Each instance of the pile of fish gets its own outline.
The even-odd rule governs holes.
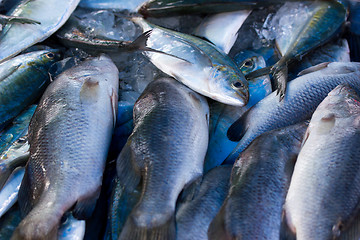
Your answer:
[[[301,240],[360,239],[360,2],[356,0],[314,0],[310,1],[262,0],[133,0],[71,0],[65,1],[41,0],[0,0],[0,239],[23,240],[51,239],[158,240],[297,239]]]

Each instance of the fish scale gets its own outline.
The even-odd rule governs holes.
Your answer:
[[[285,205],[286,221],[291,229],[296,235],[297,239],[333,239],[338,237],[343,230],[347,230],[352,223],[353,219],[358,213],[360,198],[360,150],[359,146],[360,136],[359,116],[360,112],[359,98],[353,90],[348,87],[340,85],[330,92],[314,113],[307,131],[306,138],[296,163]]]
[[[99,57],[91,58],[76,66],[64,72],[50,84],[45,92],[31,121],[29,129],[30,157],[19,193],[19,203],[22,214],[25,218],[21,222],[13,235],[12,239],[21,239],[25,236],[29,239],[52,239],[56,236],[59,223],[61,218],[65,212],[74,206],[73,214],[78,218],[87,218],[92,212],[99,194],[103,172],[116,114],[114,104],[117,99],[118,83],[118,72],[116,67],[108,57],[103,55]]]
[[[334,87],[340,84],[348,84],[356,90],[360,92],[360,63],[353,62],[349,63],[333,62],[335,63],[327,63],[327,66],[317,71],[306,74],[295,79],[288,83],[288,90],[286,96],[282,102],[277,101],[275,92],[266,97],[253,107],[233,124],[228,131],[228,136],[232,140],[239,141],[238,145],[226,159],[226,163],[233,163],[238,155],[258,136],[266,132],[274,129],[283,127],[303,121],[311,117],[312,114],[318,105]]]

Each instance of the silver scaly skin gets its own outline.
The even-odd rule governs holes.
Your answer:
[[[116,118],[118,83],[118,70],[109,58],[104,55],[94,58],[90,58],[76,66],[67,70],[60,75],[49,85],[41,99],[29,127],[30,158],[26,167],[26,172],[19,191],[19,204],[24,218],[14,232],[12,239],[54,239],[57,233],[60,220],[65,212],[74,206],[73,215],[81,219],[88,218],[92,213],[99,194],[108,150]]]
[[[280,236],[281,222],[283,206],[293,170],[296,158],[300,150],[302,139],[307,128],[307,123],[301,123],[295,125],[265,133],[254,140],[250,146],[241,154],[234,165],[231,175],[231,183],[229,192],[220,210],[209,227],[208,235],[209,239],[218,240],[242,239],[243,240],[250,239],[278,240]]]
[[[298,123],[305,120],[309,119],[316,108],[332,89],[341,84],[348,84],[355,89],[360,92],[360,63],[354,62],[347,63],[335,62],[331,63],[324,63],[305,70],[302,73],[308,73],[293,80],[288,83],[288,88],[287,93],[283,101],[279,103],[275,91],[259,102],[249,110],[228,129],[228,137],[234,141],[240,141],[237,146],[227,158],[225,162],[233,163],[240,153],[258,136],[268,131]]]
[[[304,138],[304,142],[295,166],[284,208],[286,221],[291,231],[295,233],[298,240],[335,239],[339,237],[343,230],[347,230],[358,213],[360,200],[360,98],[353,89],[347,86],[341,85],[332,90],[317,108],[312,117],[307,131]]]
[[[208,128],[209,108],[205,98],[173,79],[169,78],[161,78],[150,83],[134,105],[134,129],[125,146],[117,159],[117,175],[119,183],[123,186],[123,194],[131,193],[142,179],[142,189],[140,199],[131,212],[120,235],[119,239],[155,239],[175,239],[175,205],[181,191],[202,175],[204,159],[208,143]]]

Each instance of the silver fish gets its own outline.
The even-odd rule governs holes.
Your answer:
[[[85,232],[85,221],[83,220],[78,220],[73,217],[71,213],[69,213],[65,221],[61,226],[59,230],[58,236],[58,240],[81,240],[84,238]]]
[[[230,177],[232,166],[219,166],[213,169],[204,176],[198,194],[190,201],[186,201],[180,205],[176,213],[176,220],[177,234],[176,238],[180,240],[188,240],[207,239],[207,231],[210,223],[220,208],[228,192],[229,188]]]
[[[0,62],[5,60],[15,55],[33,45],[46,39],[56,31],[64,24],[76,7],[80,0],[59,1],[51,0],[22,0],[12,11],[8,12],[10,16],[28,18],[40,23],[41,24],[7,24],[0,35]]]
[[[169,78],[161,78],[150,83],[134,105],[134,129],[125,146],[117,159],[117,175],[119,183],[123,185],[124,193],[133,191],[142,177],[142,190],[140,199],[130,214],[120,235],[119,239],[175,239],[175,205],[180,192],[193,181],[202,175],[204,159],[208,143],[208,124],[209,108],[205,98],[173,79]]]
[[[296,239],[300,240],[323,239],[334,239],[339,237],[342,231],[346,230],[358,213],[360,198],[360,104],[360,98],[352,88],[340,85],[331,91],[317,108],[312,117],[307,131],[304,138],[304,142],[295,166],[284,208],[287,223],[292,232],[296,233]]]
[[[25,171],[24,167],[20,167],[15,169],[2,189],[1,188],[0,195],[0,217],[1,217],[15,204],[18,199],[18,193],[20,186],[22,180],[24,175]]]
[[[82,219],[89,217],[92,213],[100,191],[102,177],[117,111],[118,71],[116,67],[109,58],[104,55],[94,58],[90,58],[76,66],[62,73],[49,85],[41,99],[29,127],[30,158],[27,165],[25,175],[19,193],[19,203],[22,213],[25,217],[14,232],[12,239],[53,239],[57,234],[60,219],[67,210],[74,206],[73,213],[75,217]]]
[[[223,103],[240,107],[246,105],[249,99],[248,84],[243,75],[231,58],[229,57],[214,45],[207,41],[190,35],[181,33],[157,26],[141,18],[133,18],[134,22],[141,26],[144,32],[138,39],[133,42],[134,48],[145,50],[144,53],[157,68],[181,82],[193,90],[203,95]]]
[[[301,73],[304,75],[297,78],[288,83],[288,90],[283,102],[278,102],[275,91],[259,102],[248,111],[229,128],[228,133],[228,137],[234,141],[240,141],[235,149],[227,158],[226,162],[232,163],[243,150],[258,136],[265,132],[275,129],[291,125],[309,119],[316,108],[332,89],[341,84],[348,84],[360,91],[360,63],[353,62],[349,63],[333,62],[335,63],[324,63],[305,70]]]
[[[278,240],[280,235],[282,211],[296,158],[300,150],[301,142],[307,128],[307,124],[302,123],[265,133],[254,140],[250,146],[239,156],[233,168],[231,176],[231,186],[227,197],[219,212],[212,222],[209,228],[209,239],[219,240],[222,239],[269,239]]]

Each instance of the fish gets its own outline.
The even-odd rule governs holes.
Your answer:
[[[1,156],[0,157],[0,189],[2,189],[12,173],[16,168],[25,166],[29,158],[29,146],[27,139],[20,143],[21,139],[17,144],[16,149],[12,149],[5,154]]]
[[[236,147],[237,143],[229,140],[226,134],[229,127],[251,107],[271,93],[271,84],[269,76],[262,76],[249,81],[249,101],[247,105],[241,108],[223,104],[218,102],[213,102],[209,104],[210,108],[210,122],[209,145],[204,164],[204,173],[208,172],[211,169],[221,164],[224,160],[232,151]],[[262,56],[258,55],[251,51],[242,51],[235,59],[235,61],[244,74],[261,68],[266,66],[265,60]]]
[[[85,220],[78,220],[73,217],[71,213],[66,215],[67,216],[65,220],[61,225],[59,229],[58,238],[56,239],[61,240],[81,240],[84,238],[85,232]]]
[[[6,25],[0,35],[0,63],[16,55],[27,48],[46,39],[60,28],[70,16],[73,11],[74,11],[80,0],[73,0],[61,2],[50,0],[23,0],[18,3],[18,5],[7,13],[7,16],[28,18],[41,24],[11,24]]]
[[[141,18],[133,18],[132,20],[139,25],[143,29],[144,33],[136,40],[132,44],[134,48],[145,50],[144,55],[148,57],[155,66],[165,73],[173,77],[196,92],[222,103],[241,107],[247,104],[249,96],[248,89],[248,83],[241,72],[233,61],[224,53],[214,45],[207,41],[196,37],[167,29],[152,24]]]
[[[111,60],[105,54],[100,56],[86,59],[78,65],[63,72],[49,85],[41,99],[30,123],[28,137],[30,145],[30,157],[26,167],[24,178],[20,187],[18,200],[22,214],[24,218],[16,229],[11,239],[53,239],[57,234],[61,218],[67,210],[71,209],[75,218],[82,220],[91,216],[100,192],[102,178],[111,137],[116,120],[117,108],[118,70]]]
[[[37,106],[36,104],[30,106],[26,109],[19,115],[13,120],[11,126],[10,126],[1,133],[0,138],[0,155],[3,155],[5,151],[9,149],[13,143],[23,136],[27,135],[28,126]]]
[[[335,1],[313,1],[309,6],[309,14],[302,19],[301,23],[289,23],[294,25],[291,26],[289,34],[281,34],[276,38],[277,48],[280,51],[282,58],[272,66],[251,73],[246,76],[248,79],[265,74],[272,74],[276,91],[280,97],[280,101],[284,100],[288,71],[288,64],[290,64],[293,59],[300,59],[309,51],[327,42],[339,32],[347,17],[347,12],[346,8],[342,3]]]
[[[355,90],[349,86],[341,84],[332,90],[316,109],[312,116],[305,136],[303,145],[297,159],[284,207],[285,220],[290,230],[296,234],[296,239],[337,239],[341,233],[348,228],[358,213],[360,196],[360,191],[358,187],[360,183],[360,161],[359,157],[360,121],[360,98]]]
[[[203,177],[198,194],[190,201],[182,202],[177,209],[176,214],[176,225],[177,231],[176,239],[185,240],[207,239],[207,231],[210,223],[220,208],[227,195],[230,185],[230,177],[232,166],[227,165],[225,166],[219,166],[211,170]]]
[[[209,239],[279,239],[281,226],[282,212],[283,206],[293,170],[296,158],[300,150],[303,137],[304,136],[308,125],[304,123],[297,124],[265,133],[256,138],[245,151],[240,154],[232,168],[230,190],[220,210],[210,224],[208,232]]]
[[[0,105],[2,106],[0,109],[0,132],[14,118],[22,111],[40,97],[46,87],[50,82],[48,71],[51,65],[60,58],[59,50],[46,50],[44,51],[38,51],[21,55],[0,64]]]
[[[272,1],[264,0],[152,0],[146,2],[137,9],[139,13],[146,17],[160,17],[172,15],[187,14],[205,14],[226,12],[230,12],[240,10],[246,10],[264,7],[267,7],[271,5],[285,2],[285,0],[270,0]]]
[[[122,187],[116,189],[120,190],[116,197],[121,198],[120,194],[132,193],[140,183],[141,191],[140,199],[129,215],[118,239],[175,239],[175,205],[181,191],[202,175],[204,159],[208,143],[208,134],[209,108],[206,99],[172,78],[159,78],[150,83],[136,102],[133,111],[134,129],[127,142],[117,159],[117,181]]]
[[[288,78],[291,80],[295,79],[300,72],[310,67],[315,66],[324,62],[350,62],[350,51],[348,41],[345,39],[338,39],[337,41],[333,41],[319,47],[310,53],[303,57],[301,61],[298,61],[296,65],[295,64],[291,67],[289,67],[289,73]]]
[[[359,80],[360,74],[360,64],[355,62],[333,62],[331,63],[324,63],[307,69],[303,71],[301,76],[289,82],[286,96],[282,102],[277,101],[276,92],[273,92],[250,109],[235,122],[231,126],[228,130],[227,135],[231,141],[239,141],[237,146],[224,162],[228,163],[233,163],[240,153],[258,136],[268,131],[279,128],[295,124],[310,118],[315,109],[333,88],[340,84],[348,84],[356,90],[360,90],[360,84]]]
[[[14,170],[6,183],[0,192],[0,217],[2,217],[17,201],[18,197],[18,193],[20,186],[22,180],[24,175],[25,171],[24,167],[19,167]]]
[[[210,41],[225,53],[228,54],[231,48],[234,44],[238,36],[238,32],[243,23],[247,18],[251,12],[251,10],[241,10],[232,12],[215,14],[205,18],[199,26],[195,30],[193,35],[204,38]]]
[[[131,0],[133,1],[124,0],[81,0],[79,4],[80,7],[94,9],[109,9],[119,11],[124,10],[128,10],[131,12],[136,12],[139,6],[149,0]]]

